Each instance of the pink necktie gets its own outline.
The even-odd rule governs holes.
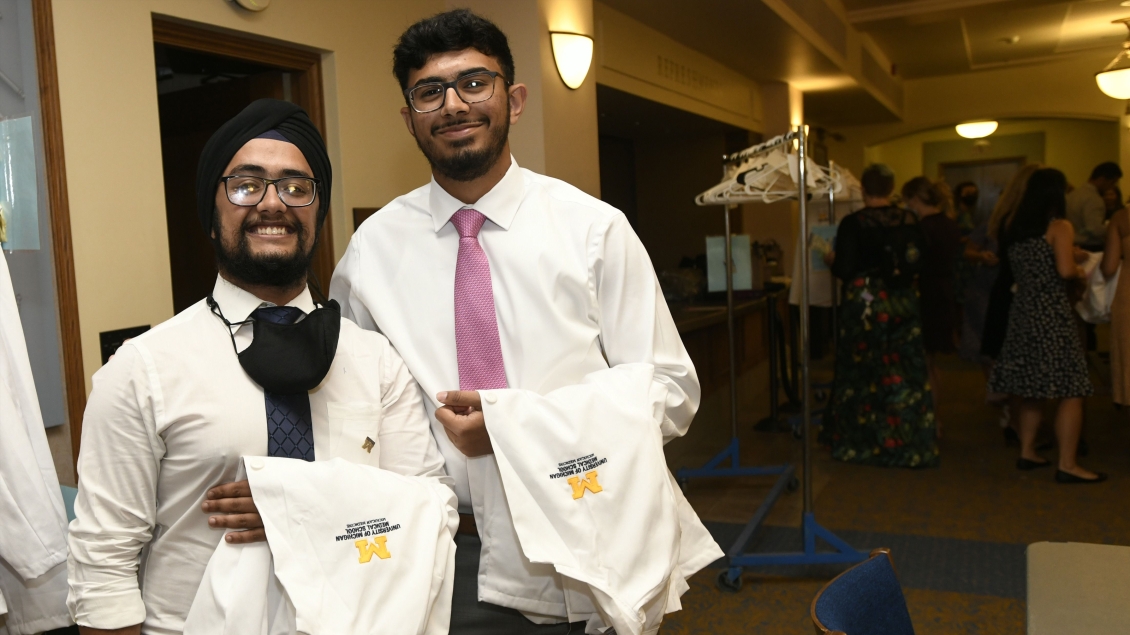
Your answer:
[[[460,390],[472,390],[506,388],[507,384],[496,315],[489,262],[477,239],[477,235],[485,221],[485,216],[476,210],[464,208],[456,212],[451,219],[460,236],[455,276],[455,328]]]

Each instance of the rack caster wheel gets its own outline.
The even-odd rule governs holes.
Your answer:
[[[728,570],[723,570],[718,575],[716,579],[716,585],[719,590],[726,593],[737,593],[742,588],[742,579],[740,574],[734,579],[730,579]]]
[[[796,492],[799,488],[800,483],[798,478],[794,476],[787,483],[785,488],[787,493],[792,493]]]

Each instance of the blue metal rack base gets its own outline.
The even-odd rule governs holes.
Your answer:
[[[768,466],[753,466],[741,467],[740,462],[740,447],[738,438],[734,437],[724,449],[700,468],[680,468],[675,474],[677,482],[683,487],[690,479],[708,477],[763,476],[775,476],[783,474],[787,470],[792,471],[791,465],[787,464]],[[721,466],[729,459],[729,467]]]

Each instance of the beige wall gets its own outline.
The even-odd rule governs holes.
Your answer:
[[[154,13],[304,46],[322,52],[328,144],[335,171],[331,220],[336,254],[340,257],[352,232],[351,208],[383,206],[397,196],[427,182],[429,169],[399,117],[403,99],[391,74],[391,50],[399,34],[414,21],[456,5],[475,7],[476,3],[446,3],[442,0],[277,0],[263,13],[247,12],[224,0],[54,0],[55,34],[83,354],[89,392],[91,375],[101,366],[98,332],[142,324],[157,324],[172,316],[171,281],[166,228],[151,17]],[[580,90],[570,92],[557,77],[549,46],[548,27],[592,33],[592,0],[481,0],[482,12],[497,19],[513,41],[519,79],[531,85],[533,110],[513,130],[514,150],[520,164],[565,179],[596,195],[599,191],[595,90],[591,76]]]
[[[756,132],[762,129],[761,100],[756,83],[726,66],[597,1],[594,5],[596,30],[595,75],[599,83],[660,103]]]
[[[977,152],[973,140],[968,140],[969,152],[966,161],[1010,156],[1017,153],[1003,150],[997,153],[993,146],[994,137],[1004,139],[1011,135],[1041,132],[1044,136],[1044,164],[1064,171],[1070,182],[1077,185],[1085,182],[1094,166],[1105,161],[1119,161],[1119,125],[1115,122],[1073,119],[1041,119],[1013,122],[1003,121],[995,133],[986,139],[991,144],[986,152]],[[881,162],[891,167],[899,184],[921,173],[935,179],[938,174],[924,174],[929,167],[924,165],[923,144],[928,142],[962,140],[951,126],[917,133],[868,147],[864,151],[866,163]]]

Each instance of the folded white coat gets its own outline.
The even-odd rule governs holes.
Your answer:
[[[635,635],[657,633],[664,614],[680,609],[679,596],[688,589],[687,578],[723,554],[680,492],[665,463],[660,428],[664,410],[665,388],[652,381],[653,367],[647,364],[626,364],[587,375],[581,384],[562,388],[543,395],[521,390],[481,391],[485,416],[508,504],[523,552],[530,561],[552,564],[564,578],[569,621],[588,620],[587,633],[598,633],[612,626],[618,635]]]
[[[405,476],[339,459],[309,462],[286,458],[245,457],[242,462],[267,534],[267,544],[232,545],[222,540],[210,560],[185,623],[183,635],[377,635],[445,635],[449,629],[455,548],[453,538],[459,522],[454,491],[434,479]]]
[[[1094,324],[1100,324],[1109,323],[1111,318],[1111,307],[1121,271],[1121,267],[1108,279],[1101,271],[1102,252],[1090,253],[1087,260],[1082,266],[1087,277],[1086,290],[1083,297],[1076,305],[1076,309],[1084,321]]]
[[[45,631],[72,624],[66,605],[67,588],[66,571],[67,548],[66,537],[67,519],[57,476],[47,440],[15,296],[5,257],[0,253],[0,617],[0,635],[21,635]]]

